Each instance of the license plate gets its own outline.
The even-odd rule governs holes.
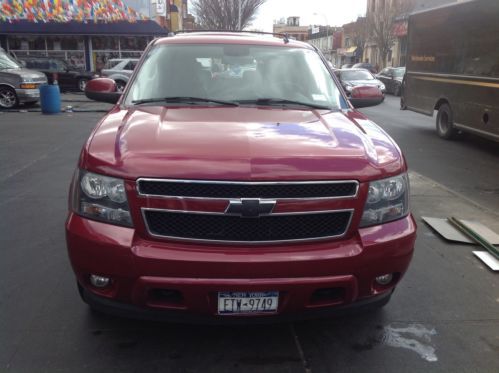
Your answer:
[[[237,314],[260,313],[274,313],[277,311],[278,303],[278,291],[273,291],[269,292],[218,292],[218,314]]]

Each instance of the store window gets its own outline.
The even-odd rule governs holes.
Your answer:
[[[146,47],[148,42],[148,38],[146,37],[135,37],[132,36],[128,37],[120,37],[120,50],[123,51],[143,51]]]
[[[36,36],[24,36],[20,37],[16,36],[9,36],[8,41],[9,45],[9,49],[14,50],[18,50],[27,51],[31,50],[38,51],[42,51],[46,50],[45,39],[44,37]]]
[[[92,38],[92,46],[94,50],[119,50],[119,37],[117,36],[95,36],[93,37]]]

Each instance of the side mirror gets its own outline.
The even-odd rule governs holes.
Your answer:
[[[89,81],[86,85],[85,89],[85,93],[86,97],[92,100],[114,104],[116,104],[121,96],[121,93],[117,91],[116,84],[114,80],[107,78],[97,78]]]
[[[384,95],[378,87],[368,86],[357,86],[352,89],[350,98],[350,102],[354,108],[359,108],[373,106],[380,104],[384,99]]]

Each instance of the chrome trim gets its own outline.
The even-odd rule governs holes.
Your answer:
[[[166,236],[152,233],[149,227],[145,214],[146,211],[156,211],[180,213],[185,213],[211,215],[218,215],[227,216],[222,212],[191,211],[185,210],[162,209],[154,208],[145,208],[144,206],[141,210],[144,224],[149,235],[153,237],[164,238],[176,241],[200,243],[214,243],[227,244],[250,245],[275,244],[299,242],[305,242],[322,241],[344,237],[350,229],[354,213],[354,209],[343,209],[333,210],[313,211],[280,213],[274,213],[266,216],[278,215],[276,216],[289,215],[295,215],[318,214],[348,212],[350,212],[350,216],[344,232],[338,235],[313,238],[291,239],[284,240],[250,241],[211,240],[207,239],[186,238],[174,236]]]
[[[449,74],[443,73],[435,73],[416,71],[406,71],[406,74],[410,75],[425,76],[443,77],[445,78],[466,79],[478,79],[486,81],[497,82],[499,82],[499,78],[474,75]]]
[[[454,126],[458,129],[459,129],[475,133],[484,137],[487,137],[495,140],[495,141],[499,140],[499,135],[488,131],[478,129],[465,125],[457,123],[453,123]]]
[[[355,194],[346,196],[316,197],[308,197],[284,198],[274,197],[271,199],[279,201],[294,200],[320,200],[343,199],[352,199],[358,197],[359,186],[359,182],[356,180],[310,181],[257,181],[253,182],[235,181],[222,181],[200,180],[172,179],[139,178],[136,181],[136,188],[138,196],[147,197],[189,200],[233,200],[237,198],[223,197],[200,197],[178,196],[171,196],[140,193],[139,181],[166,182],[193,183],[204,184],[218,184],[241,185],[269,185],[292,184],[296,185],[317,184],[330,184],[353,183],[356,185]]]

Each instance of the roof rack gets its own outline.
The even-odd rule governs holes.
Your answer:
[[[188,29],[186,30],[180,30],[170,33],[174,35],[183,33],[212,32],[228,33],[237,34],[252,34],[271,35],[277,37],[281,37],[286,45],[289,41],[291,39],[287,33],[278,33],[258,31],[249,31],[227,30],[205,29]]]

